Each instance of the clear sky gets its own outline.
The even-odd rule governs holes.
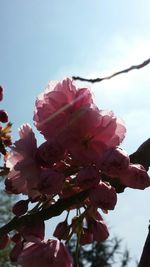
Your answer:
[[[36,97],[45,87],[50,79],[55,79],[59,80],[67,76],[78,75],[88,77],[95,77],[111,73],[122,68],[141,62],[145,59],[150,57],[150,15],[149,17],[150,4],[149,0],[128,0],[124,1],[118,0],[100,1],[102,0],[78,0],[74,1],[66,0],[32,0],[28,1],[20,0],[0,0],[0,83],[5,87],[5,99],[1,104],[2,107],[7,109],[10,119],[13,123],[13,133],[14,139],[17,138],[17,129],[22,123],[27,122],[32,123],[34,104]],[[122,146],[131,154],[146,138],[150,137],[150,125],[149,121],[150,111],[150,66],[147,67],[141,70],[117,77],[110,81],[106,81],[96,85],[89,85],[94,95],[99,108],[107,109],[111,109],[125,121],[127,128],[127,136]],[[125,243],[131,250],[133,256],[139,257],[147,232],[148,221],[150,217],[149,211],[147,207],[150,200],[150,188],[142,192],[129,189],[119,197],[116,210],[110,213],[106,219],[112,228],[111,232],[117,234],[125,239]]]

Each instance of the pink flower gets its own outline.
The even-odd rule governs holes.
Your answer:
[[[36,158],[40,165],[44,167],[49,167],[55,163],[56,163],[64,158],[65,149],[64,148],[60,142],[54,138],[50,140],[45,142],[41,145],[40,146],[37,150]]]
[[[64,182],[65,178],[63,174],[55,170],[49,169],[43,169],[41,172],[40,181],[37,187],[40,193],[50,195],[55,194],[59,194],[62,189]]]
[[[8,177],[5,182],[6,186],[6,192],[18,194],[20,193],[27,194],[33,198],[40,194],[37,191],[38,178],[40,173],[40,167],[37,165],[35,157],[37,152],[37,148],[35,136],[29,124],[24,124],[20,129],[19,131],[20,139],[16,141],[7,160],[6,165],[10,168],[10,172],[8,175]]]
[[[81,240],[79,240],[81,245],[84,245],[89,244],[93,242],[93,234],[88,228],[84,228],[84,226],[81,234],[80,239]]]
[[[19,228],[18,229],[19,232],[24,239],[25,241],[32,242],[42,241],[44,239],[45,231],[45,225],[43,220],[39,218],[35,220],[34,221],[29,223],[29,224],[22,226]]]
[[[115,117],[116,128],[114,133],[112,137],[110,139],[107,144],[109,148],[110,147],[118,146],[120,143],[121,145],[121,143],[125,137],[126,131],[125,125],[123,121],[124,120],[122,120],[119,118],[114,116],[113,111],[112,113],[112,118]]]
[[[117,195],[115,189],[110,184],[102,182],[100,182],[99,185],[94,188],[90,191],[89,197],[92,205],[96,207],[100,208],[104,210],[113,210],[116,204],[117,200]]]
[[[61,136],[61,138],[66,135],[65,133],[68,121],[70,116],[74,111],[82,106],[88,106],[93,103],[92,99],[91,94],[88,89],[85,88],[77,89],[70,78],[62,81],[62,83],[58,82],[51,81],[48,86],[44,92],[40,94],[36,101],[35,108],[34,117],[35,125],[39,131],[43,134],[47,141],[49,138]]]
[[[99,221],[93,220],[90,224],[89,226],[91,231],[93,234],[93,240],[96,241],[100,242],[104,241],[108,238],[109,234],[108,229],[106,225],[103,220]]]
[[[7,193],[20,194],[20,193],[25,194],[27,195],[28,193],[27,186],[27,182],[25,178],[24,180],[24,177],[19,173],[21,172],[16,171],[13,169],[11,169],[8,175],[8,176],[5,181],[5,188],[7,192]],[[10,158],[9,158],[7,162],[7,164],[10,159]],[[11,158],[11,160],[13,156],[11,154]],[[8,164],[7,166],[9,166]]]
[[[100,110],[94,105],[90,91],[86,88],[76,88],[70,79],[62,80],[62,83],[51,82],[46,90],[37,98],[34,116],[35,124],[37,128],[44,136],[47,140],[51,140],[54,138],[59,141],[59,143],[65,147],[72,156],[74,160],[81,164],[87,165],[88,164],[95,163],[101,158],[104,151],[109,148],[114,147],[120,144],[124,138],[126,130],[122,121],[114,116],[113,112],[104,111]]]
[[[101,170],[106,174],[112,177],[116,177],[118,176],[128,168],[130,160],[129,161],[129,157],[126,152],[122,149],[118,147],[114,147],[116,148],[111,148],[107,150],[104,154],[101,165]]]
[[[142,165],[138,164],[130,164],[128,168],[128,169],[121,173],[120,178],[121,182],[128,187],[134,188],[137,189],[145,189],[145,188],[150,186],[150,178],[145,169]]]
[[[68,149],[74,159],[84,165],[90,164],[92,163],[96,163],[101,160],[105,151],[109,148],[114,147],[120,144],[124,137],[126,131],[124,125],[119,122],[112,112],[102,111],[88,107],[84,108],[81,108],[74,113],[72,115],[69,122],[68,148]]]
[[[72,179],[71,177],[67,177],[67,179],[65,181],[63,189],[61,193],[60,192],[60,197],[63,198],[67,198],[72,196],[80,192],[80,188],[78,186],[74,186],[74,181],[72,185]],[[73,208],[77,205],[73,206],[75,205],[71,206],[70,208]]]
[[[89,89],[85,88],[81,88],[77,90],[74,101],[73,106],[73,111],[77,111],[76,110],[82,107],[87,107],[94,106],[94,105],[91,93],[90,93]]]
[[[92,233],[93,237],[93,241],[97,241],[100,242],[104,241],[108,238],[109,234],[109,232],[107,226],[104,221],[103,218],[98,211],[94,211],[93,209],[93,216],[88,216],[87,219],[88,231],[90,231]]]
[[[10,258],[12,262],[17,262],[21,254],[24,250],[25,247],[32,244],[39,244],[41,243],[44,237],[45,231],[45,226],[43,220],[39,219],[37,219],[35,224],[35,221],[33,221],[26,225],[22,226],[18,228],[19,233],[15,234],[11,239],[14,243],[15,241],[15,245],[13,248],[10,253]]]
[[[58,225],[57,225],[53,234],[53,236],[59,239],[60,241],[61,239],[65,240],[67,239],[70,231],[70,227],[69,229],[66,219],[65,221],[58,223]]]
[[[72,259],[63,243],[57,240],[47,240],[49,241],[44,241],[37,243],[29,243],[27,244],[18,258],[18,263],[23,267],[42,267],[40,266],[46,267],[50,267],[48,266],[55,267],[73,267],[73,264]]]
[[[78,172],[76,181],[76,185],[82,188],[83,189],[85,189],[90,188],[99,184],[100,180],[101,176],[100,178],[100,173],[98,169],[94,166],[88,166],[84,168],[83,168]]]

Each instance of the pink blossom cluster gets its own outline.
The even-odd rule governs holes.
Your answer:
[[[67,78],[61,82],[50,82],[46,90],[39,95],[36,101],[33,120],[37,129],[43,136],[45,140],[39,147],[34,132],[29,124],[23,124],[19,130],[20,139],[15,142],[7,159],[7,167],[11,169],[5,182],[7,192],[11,194],[23,194],[27,196],[27,200],[22,200],[16,203],[13,209],[14,214],[18,217],[29,212],[29,202],[36,204],[32,212],[40,210],[53,205],[59,199],[66,199],[82,191],[89,190],[88,197],[76,205],[71,206],[67,213],[66,219],[58,224],[53,234],[57,239],[44,240],[44,228],[43,223],[37,221],[34,226],[36,229],[30,226],[18,230],[18,233],[11,240],[16,243],[11,254],[11,259],[20,263],[23,267],[48,266],[56,266],[69,267],[73,266],[72,260],[62,240],[68,241],[73,234],[77,234],[78,240],[81,245],[92,243],[94,240],[99,241],[104,241],[109,235],[108,229],[98,209],[105,213],[109,210],[114,210],[117,200],[116,190],[111,184],[116,177],[125,186],[137,189],[143,189],[150,186],[150,180],[146,171],[142,165],[131,163],[128,155],[124,150],[119,147],[125,137],[126,129],[123,121],[117,117],[112,111],[100,110],[95,104],[90,90],[86,88],[78,88],[74,85],[73,81]],[[69,223],[68,218],[70,209],[76,209],[77,214]]]

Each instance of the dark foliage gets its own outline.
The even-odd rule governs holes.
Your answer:
[[[79,258],[78,265],[76,264],[76,266],[83,267],[110,267],[115,266],[116,263],[118,267],[129,267],[130,262],[131,260],[130,255],[128,250],[126,248],[123,252],[122,247],[122,240],[119,239],[115,237],[115,238],[100,243],[95,241],[91,245],[81,246],[79,250]],[[73,237],[68,244],[69,251],[70,251],[75,261],[76,261],[76,241],[75,237]]]
[[[8,222],[13,217],[11,209],[16,199],[15,197],[12,197],[12,195],[7,195],[5,191],[4,190],[3,179],[4,178],[0,177],[0,226],[1,226]],[[9,254],[11,249],[11,247],[9,244],[5,249],[1,250],[0,251],[0,267],[11,267],[18,266],[18,267],[20,266],[15,264],[15,265],[10,262]]]

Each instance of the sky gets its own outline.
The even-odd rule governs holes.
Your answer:
[[[61,80],[65,77],[70,77],[74,75],[92,78],[110,74],[119,70],[141,62],[150,57],[150,15],[149,17],[150,4],[149,0],[128,0],[124,1],[116,0],[103,1],[99,0],[78,0],[74,1],[66,0],[32,0],[28,1],[18,0],[0,0],[0,83],[5,89],[5,98],[1,105],[1,107],[6,109],[13,124],[13,140],[18,139],[17,131],[21,124],[28,122],[33,126],[32,120],[35,100],[37,96],[46,86],[49,80]],[[149,121],[150,109],[150,65],[143,69],[115,77],[114,79],[97,84],[89,84],[85,83],[91,90],[99,108],[104,109],[112,110],[125,121],[127,129],[127,134],[122,146],[129,154],[135,151],[141,143],[150,137],[150,125]],[[111,235],[116,234],[124,239],[124,243],[130,250],[132,257],[139,259],[147,233],[147,229],[150,217],[149,211],[147,207],[150,200],[150,188],[143,191],[138,190],[126,189],[124,194],[118,195],[118,202],[115,210],[105,217],[111,228]],[[42,139],[39,134],[35,131],[40,144]],[[84,83],[78,82],[79,87]],[[134,263],[129,266],[135,267]]]

